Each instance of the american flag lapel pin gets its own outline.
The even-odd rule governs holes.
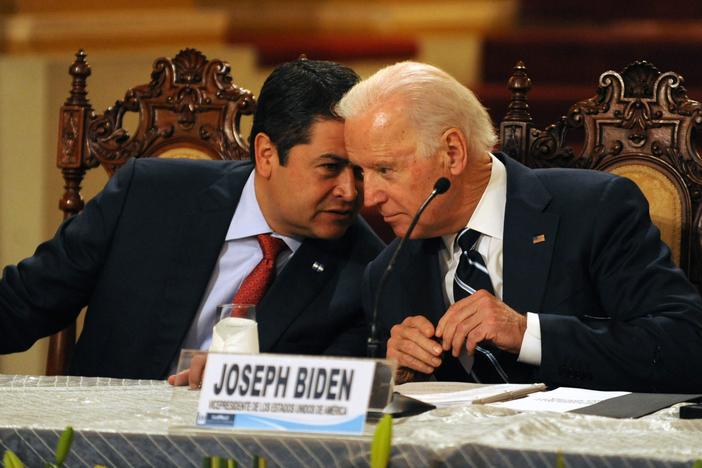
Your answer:
[[[533,244],[537,244],[545,242],[545,236],[544,234],[540,234],[532,237],[532,242]]]

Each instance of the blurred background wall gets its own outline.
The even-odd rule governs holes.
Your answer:
[[[335,60],[349,65],[365,77],[384,65],[411,58],[439,66],[476,91],[497,123],[504,114],[509,96],[505,84],[517,60],[525,60],[534,85],[530,98],[534,118],[540,126],[555,120],[573,102],[593,95],[599,74],[608,69],[619,70],[634,60],[649,59],[663,71],[673,70],[686,76],[690,97],[702,99],[702,66],[695,59],[702,43],[702,3],[697,0],[614,2],[607,0],[303,0],[115,0],[98,5],[91,0],[0,0],[0,266],[16,262],[31,254],[39,243],[51,236],[62,219],[57,204],[62,192],[62,178],[55,165],[59,108],[68,95],[71,81],[67,71],[79,47],[86,50],[93,74],[88,78],[88,98],[99,113],[134,86],[148,82],[154,58],[175,55],[181,48],[196,47],[209,57],[230,62],[235,83],[257,92],[272,66],[305,53],[309,58]],[[0,357],[0,373],[43,374],[46,343],[43,339],[27,352]],[[89,200],[107,180],[101,168],[88,172],[83,187],[83,196]]]

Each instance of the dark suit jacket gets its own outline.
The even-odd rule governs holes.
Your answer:
[[[639,391],[700,392],[702,384],[702,303],[696,290],[670,259],[669,249],[661,242],[658,231],[649,218],[647,201],[632,181],[601,172],[558,169],[531,170],[503,155],[498,155],[507,168],[507,197],[505,217],[503,262],[504,302],[521,313],[539,313],[542,344],[542,361],[539,367],[516,363],[516,356],[500,353],[499,358],[513,382],[539,381],[553,385]],[[442,245],[440,238],[408,241],[407,250],[398,261],[383,296],[380,309],[380,329],[383,337],[388,338],[390,327],[411,315],[425,315],[436,324],[446,309],[440,287],[441,282],[437,254]],[[396,241],[368,266],[364,286],[364,305],[369,312],[378,282],[396,245]],[[447,355],[445,366],[456,366],[456,360]],[[545,242],[533,243],[533,237],[544,234]]]
[[[211,275],[242,190],[253,165],[240,162],[142,159],[127,163],[79,215],[63,223],[53,239],[39,246],[34,256],[5,269],[0,285],[0,352],[24,351],[37,339],[57,331],[73,321],[82,307],[89,305],[85,323],[70,369],[71,374],[137,378],[164,378],[192,322]],[[305,240],[275,281],[257,308],[261,352],[364,355],[365,328],[360,300],[360,285],[365,266],[382,248],[382,243],[360,219],[338,241]],[[323,273],[312,268],[314,261],[324,265]]]

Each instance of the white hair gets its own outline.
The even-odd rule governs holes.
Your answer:
[[[407,114],[417,133],[417,154],[427,157],[436,153],[440,144],[439,137],[450,128],[457,128],[462,131],[467,141],[469,155],[492,150],[497,140],[491,120],[486,110],[471,91],[445,72],[431,65],[409,61],[405,61],[384,68],[357,84],[341,99],[336,108],[336,113],[344,119],[356,117],[373,109],[392,98],[400,98],[408,105]]]

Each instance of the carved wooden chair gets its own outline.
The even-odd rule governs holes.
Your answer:
[[[671,249],[673,260],[685,271],[692,282],[702,290],[702,280],[700,267],[702,208],[702,158],[696,148],[696,135],[702,124],[702,104],[688,98],[682,76],[672,72],[662,73],[649,62],[633,62],[620,72],[607,71],[600,76],[596,95],[588,99],[575,103],[559,121],[542,129],[535,127],[529,111],[528,96],[532,83],[522,62],[517,63],[508,84],[511,95],[508,111],[500,126],[501,149],[529,167],[574,167],[608,171],[631,179],[639,186],[649,202],[651,218],[661,231],[661,236]]]
[[[173,58],[159,58],[155,60],[150,82],[128,90],[123,100],[119,100],[101,114],[96,114],[87,99],[86,79],[92,73],[84,51],[80,50],[69,70],[72,80],[70,95],[60,110],[57,162],[65,181],[65,191],[59,203],[65,219],[80,212],[84,205],[80,192],[83,178],[87,170],[102,165],[110,176],[130,158],[149,157],[177,157],[201,159],[248,159],[248,146],[240,131],[241,115],[253,115],[256,103],[252,92],[233,84],[229,64],[219,60],[209,60],[196,49],[184,49]],[[46,371],[48,375],[65,374],[76,337],[76,328],[74,324],[50,338]],[[138,113],[137,129],[131,135],[123,126],[123,119],[128,112]]]

